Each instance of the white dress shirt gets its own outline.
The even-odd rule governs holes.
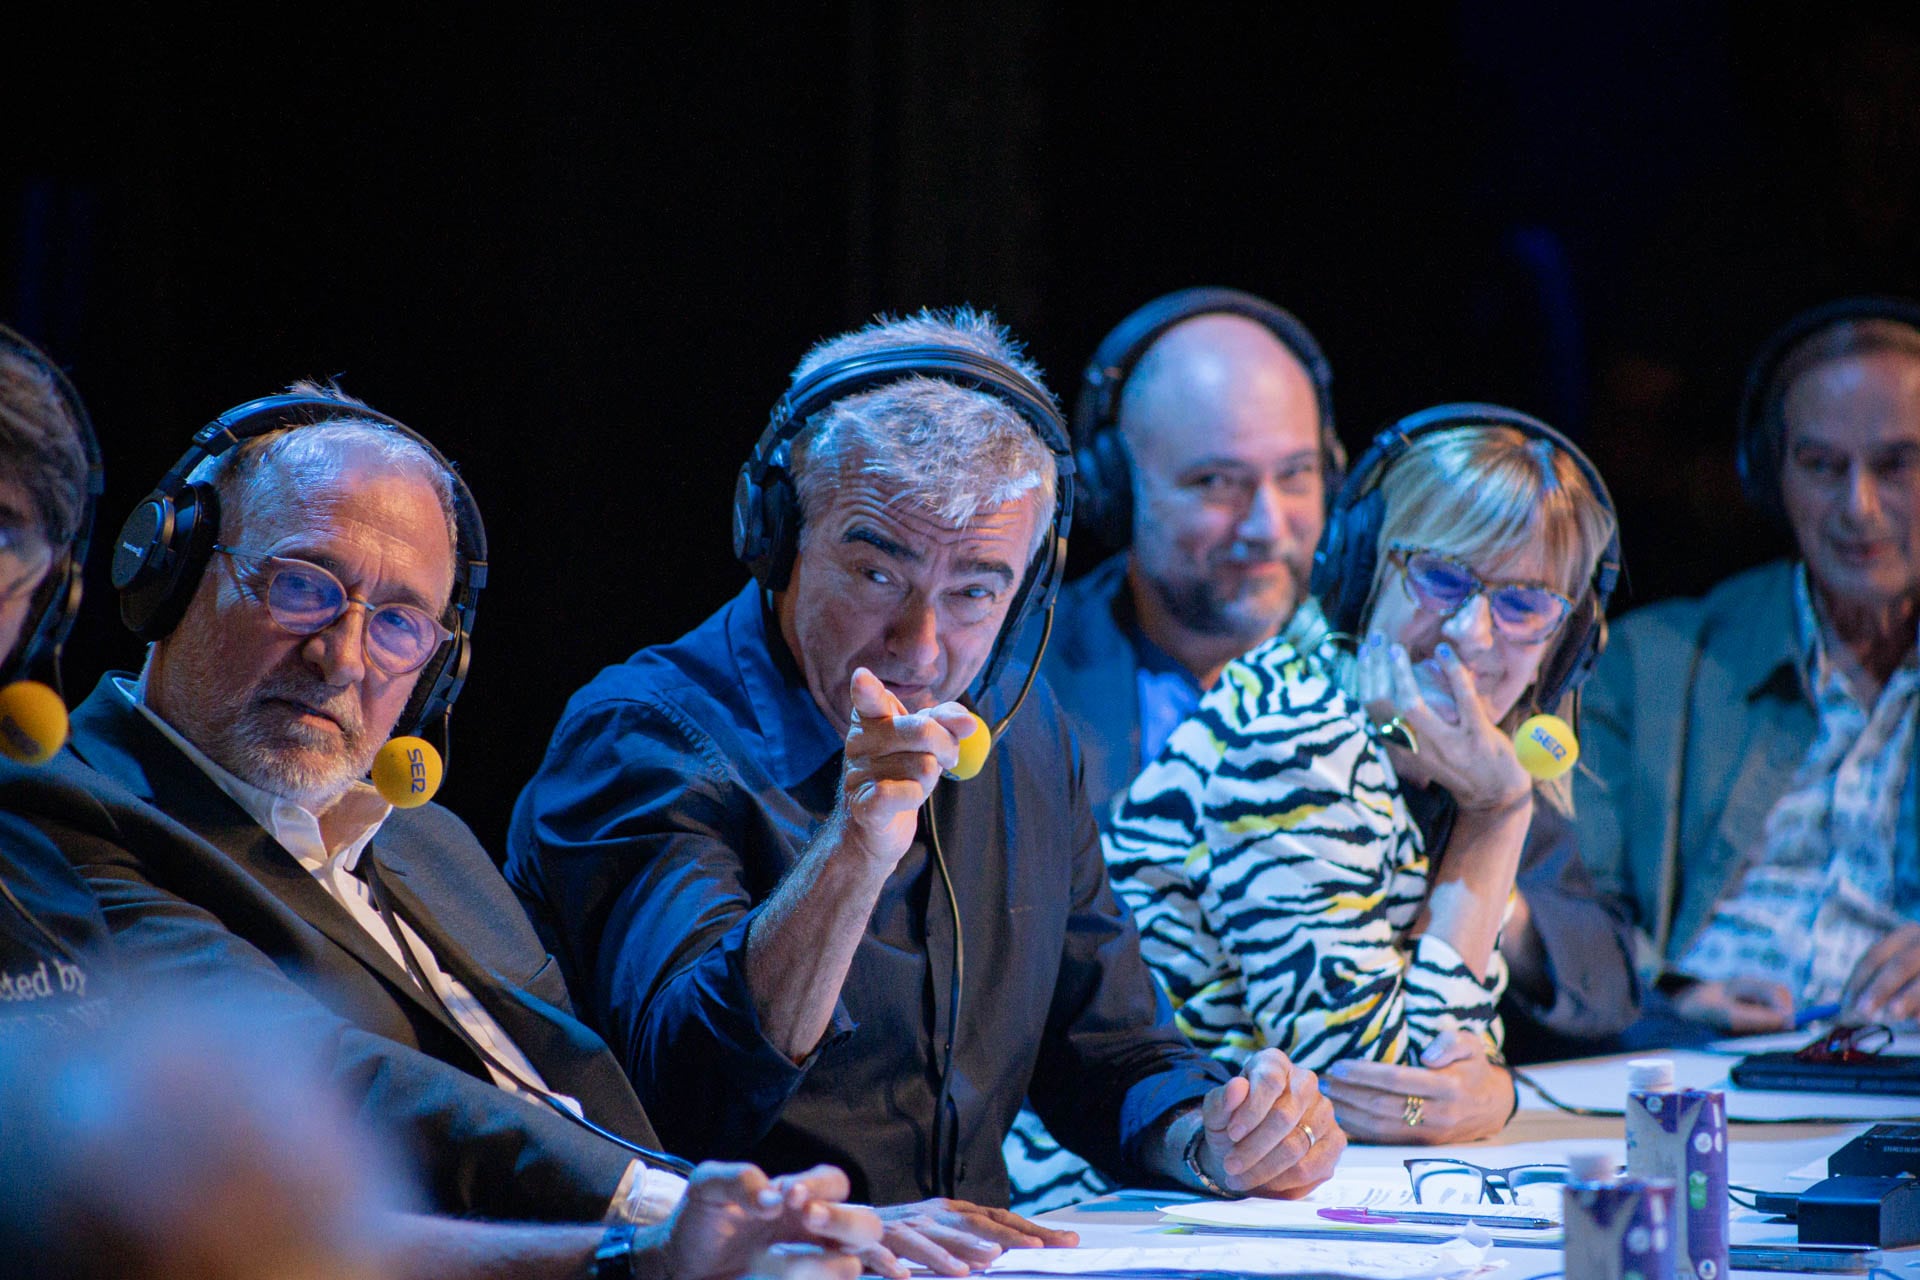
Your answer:
[[[545,1106],[550,1101],[581,1119],[584,1114],[576,1098],[550,1090],[539,1073],[469,989],[442,968],[427,943],[396,913],[393,930],[379,911],[367,882],[354,874],[358,861],[393,809],[368,782],[356,782],[329,813],[343,834],[330,848],[323,837],[317,816],[297,803],[242,780],[209,758],[144,703],[142,687],[128,680],[115,679],[116,688],[159,731],[293,856],[417,985],[416,971],[425,977],[433,993],[471,1039],[486,1051],[480,1058],[494,1084],[505,1090]],[[614,1195],[609,1217],[644,1222],[666,1218],[685,1190],[685,1179],[635,1160]],[[402,938],[412,961],[401,951]]]

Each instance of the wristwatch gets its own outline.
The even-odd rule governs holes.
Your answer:
[[[631,1223],[617,1223],[608,1227],[594,1253],[586,1274],[586,1280],[634,1280],[633,1256],[636,1227]]]

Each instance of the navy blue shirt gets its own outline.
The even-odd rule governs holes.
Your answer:
[[[795,1064],[764,1037],[743,975],[745,937],[756,912],[832,812],[841,770],[842,739],[808,693],[755,586],[750,586],[690,634],[605,670],[570,700],[541,769],[518,800],[506,871],[559,958],[576,1001],[620,1055],[669,1148],[695,1158],[750,1159],[777,1173],[828,1160],[848,1170],[857,1197],[885,1204],[947,1193],[994,1205],[1009,1197],[1000,1144],[1027,1094],[1054,1134],[1121,1181],[1151,1181],[1137,1160],[1141,1137],[1168,1112],[1196,1100],[1228,1073],[1184,1041],[1140,956],[1133,921],[1111,894],[1071,735],[1043,680],[975,779],[938,785],[930,806],[960,906],[962,976],[945,1168],[935,1170],[934,1129],[956,947],[949,904],[928,859],[927,822],[885,886],[853,959],[829,1033],[808,1060]]]

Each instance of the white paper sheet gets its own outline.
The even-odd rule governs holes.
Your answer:
[[[1486,1268],[1488,1248],[1462,1239],[1430,1244],[1384,1243],[1361,1240],[1232,1240],[1202,1245],[1166,1245],[1125,1248],[1011,1249],[989,1265],[988,1272],[1007,1274],[1066,1275],[1130,1273],[1165,1276],[1184,1276],[1229,1272],[1244,1275],[1281,1275],[1305,1272],[1328,1272],[1379,1280],[1455,1280]]]

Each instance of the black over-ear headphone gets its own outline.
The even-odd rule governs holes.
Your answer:
[[[1739,411],[1736,463],[1743,490],[1751,504],[1777,521],[1786,522],[1779,478],[1784,460],[1784,401],[1789,388],[1781,379],[1785,366],[1808,340],[1842,323],[1880,319],[1901,324],[1920,333],[1920,302],[1895,297],[1859,296],[1836,300],[1800,313],[1766,341],[1748,370]]]
[[[1118,550],[1130,545],[1133,529],[1133,487],[1129,454],[1117,426],[1124,385],[1131,372],[1155,341],[1176,324],[1206,314],[1231,314],[1253,320],[1269,330],[1305,367],[1315,390],[1319,418],[1323,476],[1329,498],[1339,490],[1347,457],[1335,429],[1331,367],[1311,333],[1291,313],[1257,296],[1229,288],[1195,287],[1168,294],[1149,302],[1121,321],[1100,343],[1083,374],[1072,421],[1082,525],[1105,544]]]
[[[120,594],[122,621],[145,641],[159,640],[174,630],[198,587],[218,537],[219,503],[215,485],[188,479],[200,464],[239,446],[243,441],[279,430],[343,420],[370,421],[392,429],[420,445],[451,479],[457,537],[454,590],[442,622],[453,634],[421,671],[412,696],[397,722],[397,733],[422,733],[445,720],[466,679],[471,655],[471,635],[478,599],[487,577],[487,547],[483,523],[470,490],[445,457],[426,439],[396,419],[359,404],[316,395],[291,393],[258,398],[229,410],[196,432],[189,448],[127,518],[117,538],[112,561],[112,582]]]
[[[1034,555],[975,688],[984,691],[995,682],[1029,620],[1051,612],[1065,567],[1067,538],[1073,519],[1074,463],[1065,426],[1049,394],[1034,381],[1003,362],[963,347],[928,344],[892,348],[834,360],[796,380],[773,408],[768,424],[739,473],[733,502],[733,542],[735,555],[769,591],[783,590],[788,583],[798,548],[802,512],[791,470],[791,445],[814,416],[839,400],[899,379],[918,376],[943,380],[995,396],[1019,413],[1055,458],[1056,498],[1052,527]]]
[[[1518,411],[1487,403],[1448,403],[1404,417],[1380,432],[1347,478],[1330,511],[1322,539],[1316,550],[1310,587],[1334,633],[1357,635],[1373,588],[1385,509],[1380,480],[1417,437],[1451,429],[1478,427],[1508,427],[1534,439],[1545,440],[1571,457],[1608,515],[1616,511],[1598,470],[1570,440],[1547,424]],[[1556,649],[1542,664],[1534,686],[1533,705],[1548,712],[1584,682],[1607,642],[1606,608],[1622,570],[1617,518],[1614,531],[1598,560],[1587,590],[1576,600]]]
[[[13,330],[0,325],[0,346],[47,373],[77,429],[88,472],[83,505],[75,536],[67,547],[56,549],[56,558],[36,592],[26,625],[11,657],[0,668],[0,686],[40,669],[50,668],[53,686],[58,690],[60,652],[77,616],[83,589],[83,570],[98,500],[104,485],[102,459],[91,420],[84,405],[65,373],[42,350]]]

